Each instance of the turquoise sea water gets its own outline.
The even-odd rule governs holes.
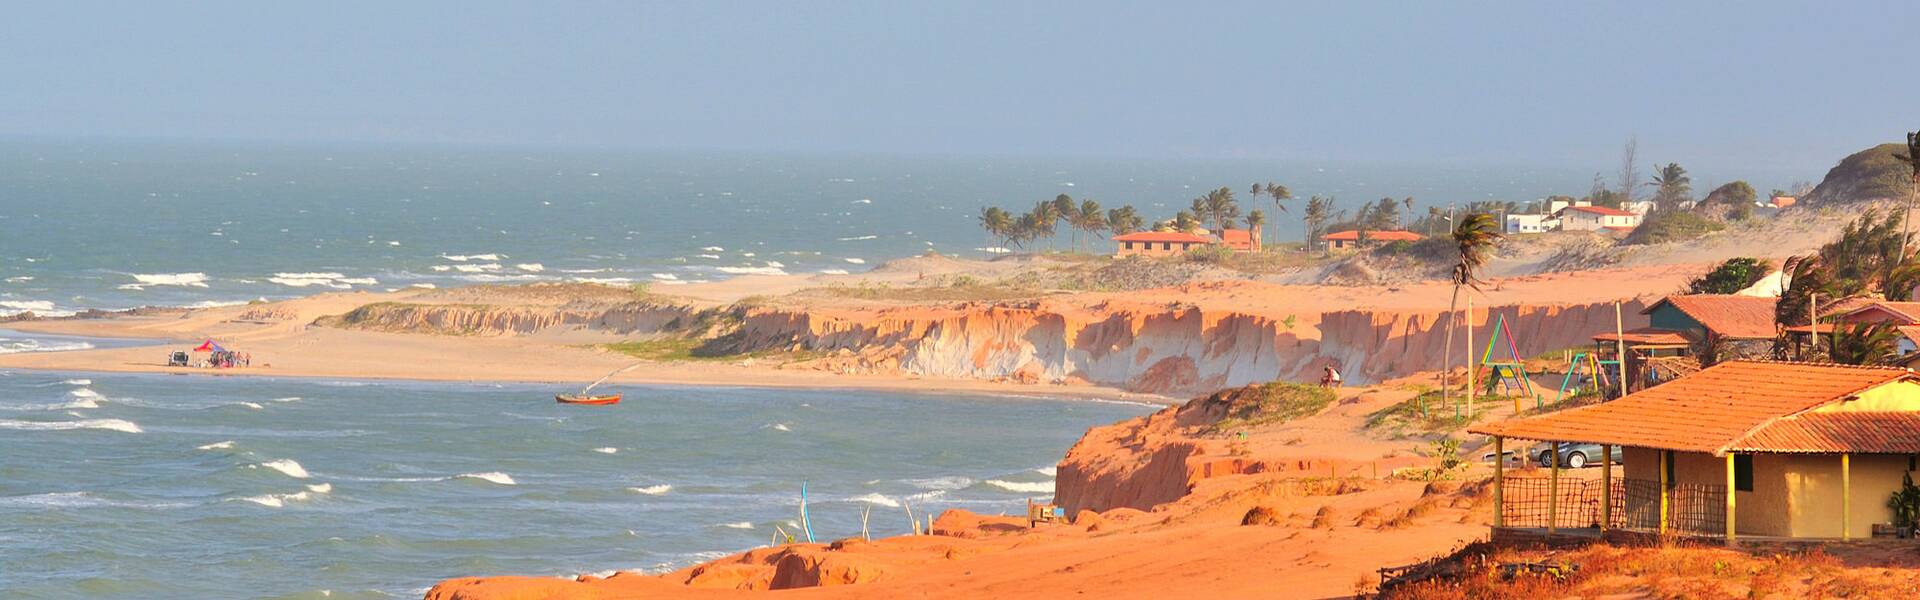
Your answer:
[[[801,483],[808,483],[815,536],[824,540],[859,534],[861,509],[870,508],[874,535],[905,533],[907,505],[919,515],[948,508],[1020,513],[1025,498],[1051,496],[1052,465],[1086,427],[1145,413],[1148,407],[1116,403],[857,391],[617,386],[627,399],[615,407],[560,406],[542,386],[13,372],[0,376],[0,597],[19,598],[417,597],[439,578],[484,574],[564,575],[615,570],[665,570],[768,543],[777,526],[795,532]]]
[[[95,141],[41,141],[0,139],[0,314],[246,301],[333,290],[498,282],[572,280],[669,285],[755,273],[858,272],[890,259],[932,250],[980,257],[989,242],[975,226],[979,209],[989,203],[1022,210],[1062,192],[1110,206],[1133,204],[1146,216],[1166,219],[1206,189],[1227,185],[1242,193],[1254,181],[1282,180],[1299,195],[1335,195],[1348,210],[1384,196],[1414,197],[1421,206],[1490,199],[1528,200],[1552,193],[1585,193],[1593,173],[1586,169],[1210,160],[999,159],[858,155],[675,154],[584,150]],[[1280,215],[1267,200],[1246,199],[1247,208],[1265,207],[1278,240],[1298,237],[1297,217]],[[1064,231],[1056,246],[1071,244]]]

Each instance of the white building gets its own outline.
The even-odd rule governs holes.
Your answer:
[[[1505,217],[1505,234],[1542,233],[1552,231],[1558,228],[1560,224],[1559,219],[1552,215],[1546,214],[1510,214]]]
[[[1643,216],[1625,210],[1596,206],[1569,206],[1559,213],[1561,229],[1569,231],[1588,231],[1609,230],[1624,231],[1633,229],[1640,224]]]

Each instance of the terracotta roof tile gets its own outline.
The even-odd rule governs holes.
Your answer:
[[[1718,453],[1763,425],[1889,382],[1916,377],[1906,369],[1778,362],[1732,361],[1599,405],[1576,408],[1542,416],[1507,420],[1469,428],[1475,433],[1536,440],[1604,443],[1672,450]]]
[[[1920,302],[1871,301],[1861,306],[1852,307],[1842,318],[1851,317],[1876,309],[1882,310],[1899,319],[1904,320],[1904,324],[1911,324],[1920,323]]]
[[[1611,342],[1621,339],[1630,344],[1679,345],[1687,345],[1692,342],[1683,332],[1671,330],[1652,328],[1640,328],[1642,329],[1629,330],[1618,336],[1613,332],[1606,332],[1594,335],[1592,339],[1599,342]]]
[[[1629,211],[1613,208],[1601,206],[1572,206],[1563,209],[1569,211],[1576,211],[1608,216],[1637,216]]]
[[[1777,302],[1776,298],[1727,295],[1671,295],[1642,312],[1650,313],[1661,304],[1670,304],[1719,335],[1734,339],[1770,339],[1775,336],[1774,311]]]
[[[1784,418],[1763,427],[1729,445],[1726,450],[1736,452],[1920,454],[1920,413],[1904,412],[1828,412],[1803,414]]]

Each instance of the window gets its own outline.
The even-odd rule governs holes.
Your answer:
[[[1124,249],[1130,250],[1134,249],[1134,242],[1124,242]]]
[[[1172,242],[1162,242],[1162,250],[1172,250]]]
[[[1734,459],[1734,484],[1736,491],[1753,492],[1753,457],[1749,455],[1743,455],[1735,454]]]

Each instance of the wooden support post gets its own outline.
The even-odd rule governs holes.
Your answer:
[[[1666,450],[1658,450],[1659,490],[1659,499],[1658,532],[1664,534],[1668,531],[1669,519],[1670,493],[1669,489],[1670,481],[1668,469],[1672,455]]]
[[[1850,464],[1850,454],[1842,453],[1841,459],[1842,500],[1841,513],[1841,540],[1849,540],[1851,536],[1851,487]]]
[[[1627,377],[1626,352],[1626,346],[1624,340],[1622,303],[1617,299],[1615,303],[1616,321],[1616,353],[1618,373],[1618,381],[1622,398],[1628,393],[1629,385]],[[1595,377],[1597,386],[1598,372],[1596,368]]]
[[[1474,364],[1473,352],[1474,348],[1473,340],[1474,336],[1473,301],[1470,295],[1467,300],[1465,324],[1466,330],[1467,402],[1467,422],[1472,423],[1477,388],[1475,379],[1477,374]]]
[[[1494,455],[1495,459],[1493,499],[1494,506],[1493,524],[1496,529],[1504,526],[1504,465],[1506,458],[1503,449],[1503,438],[1499,436],[1493,436]]]
[[[1550,461],[1551,467],[1550,473],[1548,507],[1547,532],[1550,535],[1554,533],[1557,519],[1558,495],[1558,484],[1560,477],[1560,465],[1559,460],[1560,442],[1551,442],[1550,449],[1551,457]]]
[[[1602,444],[1601,449],[1603,463],[1602,482],[1602,497],[1601,518],[1599,529],[1603,533],[1610,527],[1611,517],[1612,494],[1611,475],[1613,464],[1611,457],[1613,446]]]
[[[1730,547],[1736,545],[1736,522],[1737,518],[1736,509],[1736,458],[1734,453],[1728,452],[1725,458],[1726,491],[1725,496],[1725,536],[1726,544]]]

